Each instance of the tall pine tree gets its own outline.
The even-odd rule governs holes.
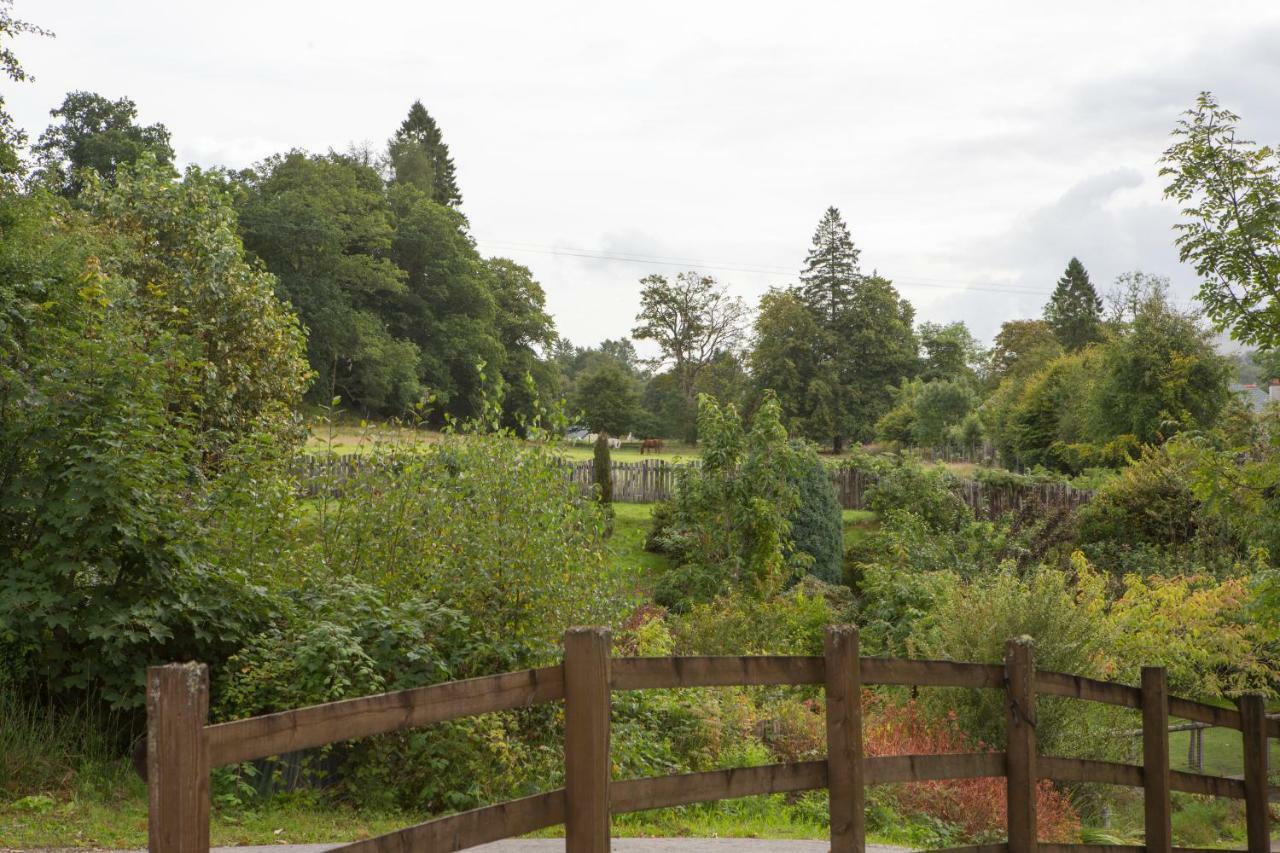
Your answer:
[[[395,182],[415,185],[437,203],[456,208],[461,202],[461,195],[457,185],[455,167],[438,126],[420,101],[414,101],[408,115],[387,145]]]
[[[1044,310],[1044,318],[1064,348],[1069,351],[1077,351],[1102,337],[1102,302],[1091,282],[1086,270],[1078,259],[1073,257],[1068,264]]]
[[[833,206],[826,210],[813,237],[812,245],[805,262],[805,268],[800,275],[799,295],[808,306],[829,322],[833,322],[845,306],[859,276],[858,265],[860,252],[854,245],[838,209]]]

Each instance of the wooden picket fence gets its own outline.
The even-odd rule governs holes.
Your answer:
[[[980,517],[993,517],[1031,505],[1046,509],[1074,509],[1088,502],[1093,497],[1093,491],[1077,489],[1065,483],[995,482],[967,479],[958,482],[954,492]],[[677,463],[659,459],[648,459],[635,462],[611,461],[614,501],[622,503],[647,503],[667,500],[674,495],[681,471],[698,464],[694,461]],[[372,465],[396,465],[394,461],[372,462],[357,455],[329,457],[302,456],[294,462],[293,469],[301,494],[312,498],[325,490],[332,496],[340,495],[346,481],[360,475]],[[866,493],[876,480],[875,473],[854,467],[831,465],[830,476],[842,509],[867,509]],[[586,493],[594,485],[594,459],[564,463],[570,481]]]
[[[454,851],[563,824],[567,853],[606,853],[610,848],[610,815],[754,795],[829,790],[831,853],[865,851],[864,791],[867,785],[991,777],[1007,779],[1007,842],[952,849],[964,853],[1172,853],[1170,791],[1245,800],[1248,853],[1269,853],[1268,797],[1280,791],[1268,785],[1268,737],[1280,737],[1280,721],[1267,719],[1260,694],[1240,696],[1235,710],[1169,696],[1164,668],[1145,667],[1138,687],[1035,669],[1030,639],[1009,640],[1003,665],[860,657],[856,628],[828,627],[823,656],[613,658],[607,628],[573,628],[565,634],[562,664],[335,702],[208,726],[208,669],[196,662],[147,669],[149,836],[150,853],[206,853],[209,849],[209,768],[460,718],[563,700],[565,787],[436,819],[333,849],[345,853],[388,853]],[[628,780],[611,779],[610,716],[612,691],[750,685],[821,685],[826,689],[826,759]],[[1004,690],[1008,738],[1005,751],[931,755],[863,756],[861,694],[867,684]],[[1145,845],[1128,847],[1042,843],[1037,840],[1036,788],[1041,779],[1123,785],[1144,789]],[[1038,755],[1036,743],[1037,696],[1074,697],[1142,711],[1143,763],[1139,765]],[[1240,730],[1246,763],[1243,780],[1170,771],[1168,729],[1170,716]]]
[[[1092,499],[1093,491],[1072,488],[1069,484],[1048,482],[1032,483],[1018,482],[996,483],[965,478],[955,485],[955,494],[979,516],[992,517],[1019,510],[1029,505],[1047,509],[1076,509]],[[622,503],[663,501],[673,496],[682,469],[695,463],[672,463],[661,460],[645,460],[637,462],[612,462],[613,500]],[[867,509],[867,492],[876,481],[876,475],[864,469],[832,465],[830,469],[831,480],[842,508],[856,510]],[[586,491],[594,484],[594,461],[588,460],[573,463],[570,469],[570,480]]]

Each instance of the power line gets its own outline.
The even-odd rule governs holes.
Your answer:
[[[482,239],[477,239],[478,243],[508,252],[525,252],[555,256],[638,264],[671,266],[701,269],[712,271],[794,276],[795,270],[781,267],[743,264],[730,262],[708,262],[692,259],[624,253],[608,253],[569,247],[551,247],[534,244]],[[1052,291],[940,279],[908,278],[893,278],[894,283],[910,286],[960,291],[978,291],[1009,295],[1051,296]]]

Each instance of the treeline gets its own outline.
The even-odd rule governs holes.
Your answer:
[[[382,151],[354,149],[317,155],[297,150],[272,155],[251,169],[187,173],[181,181],[200,180],[231,201],[234,228],[254,262],[275,276],[275,293],[292,307],[306,332],[306,353],[313,377],[306,394],[314,402],[325,403],[337,395],[348,408],[369,416],[403,415],[419,407],[438,421],[447,414],[462,419],[476,417],[486,402],[501,401],[505,421],[515,423],[532,410],[539,395],[553,396],[559,390],[538,352],[552,343],[555,333],[542,290],[528,269],[507,259],[481,257],[469,233],[453,161],[440,129],[421,103],[415,102]],[[78,208],[91,176],[111,187],[121,169],[176,178],[169,132],[163,125],[139,126],[134,103],[126,97],[113,101],[91,92],[72,92],[52,114],[56,120],[32,147],[37,161],[27,186],[51,188]]]
[[[80,215],[121,180],[170,181],[229,213],[226,224],[243,245],[250,274],[270,273],[270,285],[304,329],[309,375],[304,397],[322,406],[337,397],[347,409],[370,417],[411,416],[433,423],[482,417],[518,430],[560,399],[593,430],[695,439],[697,398],[703,392],[752,412],[767,389],[776,392],[788,430],[840,452],[847,444],[877,440],[912,446],[968,448],[994,442],[1006,464],[1072,472],[1121,464],[1139,444],[1158,442],[1181,430],[1215,426],[1228,408],[1227,363],[1215,353],[1207,327],[1171,302],[1164,281],[1138,272],[1122,276],[1105,306],[1081,262],[1072,258],[1041,318],[1006,322],[988,350],[961,324],[916,323],[914,309],[885,276],[860,269],[860,253],[835,207],[823,213],[796,285],[767,292],[754,312],[717,279],[693,271],[642,278],[632,339],[649,342],[658,355],[642,360],[631,338],[581,348],[558,336],[541,287],[527,268],[506,258],[483,258],[470,235],[456,169],[441,129],[418,101],[381,150],[279,153],[244,171],[190,169],[178,179],[169,131],[161,124],[139,125],[133,101],[73,91],[32,148],[36,163],[23,182],[28,192],[55,193]]]

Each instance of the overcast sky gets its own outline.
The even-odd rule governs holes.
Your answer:
[[[1157,162],[1177,117],[1206,88],[1242,117],[1247,137],[1280,143],[1280,2],[866,3],[442,3],[123,0],[16,0],[15,15],[56,31],[56,39],[23,38],[15,47],[37,82],[5,88],[14,117],[36,136],[68,89],[134,98],[142,121],[167,124],[182,162],[241,167],[290,147],[317,151],[386,141],[414,99],[422,99],[450,144],[474,235],[485,253],[507,255],[531,267],[545,288],[561,333],[580,345],[627,334],[633,324],[641,276],[693,267],[713,273],[752,303],[767,287],[794,282],[820,215],[829,204],[840,208],[869,269],[893,279],[924,320],[961,320],[988,339],[1004,320],[1037,315],[1069,257],[1079,256],[1102,291],[1123,271],[1138,269],[1171,277],[1178,298],[1188,303],[1198,286],[1193,272],[1178,263],[1170,229],[1178,211],[1162,198]]]

